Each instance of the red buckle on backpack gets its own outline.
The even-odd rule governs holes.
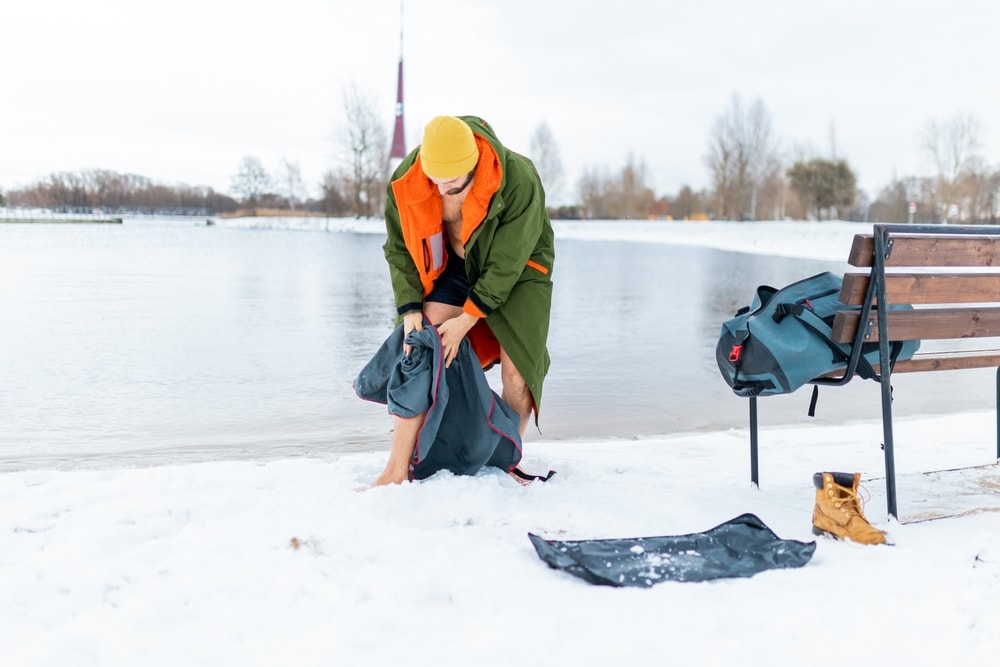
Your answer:
[[[729,362],[735,363],[739,361],[741,355],[742,349],[742,344],[734,344],[729,354]]]

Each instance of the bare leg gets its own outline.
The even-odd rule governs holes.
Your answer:
[[[412,418],[394,417],[394,426],[392,443],[389,458],[383,472],[373,483],[372,487],[405,482],[409,479],[409,463],[414,450],[418,433],[424,422],[425,413]]]
[[[510,359],[505,350],[501,347],[501,378],[503,387],[501,397],[505,403],[517,412],[520,418],[519,425],[519,433],[522,439],[528,425],[533,405],[533,400],[529,389],[525,381]],[[514,480],[523,486],[531,484],[530,480],[524,480],[513,473],[509,473]],[[519,463],[515,468],[524,472]]]
[[[505,350],[501,348],[501,363],[502,399],[520,416],[519,433],[523,437],[530,419],[533,406],[533,400],[529,389],[523,377],[514,365]]]
[[[373,483],[372,487],[392,484],[397,484],[407,481],[409,477],[409,465],[415,446],[417,437],[425,419],[426,414],[421,414],[411,418],[393,417],[394,422],[393,435],[389,458],[383,472]],[[438,324],[461,313],[460,307],[434,302],[427,302],[424,307],[424,314],[432,324]]]
[[[436,325],[440,324],[446,320],[456,317],[462,313],[462,308],[458,306],[437,302],[426,302],[423,309],[424,315],[432,324]]]

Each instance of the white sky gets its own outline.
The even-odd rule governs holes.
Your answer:
[[[958,114],[972,114],[983,124],[987,164],[998,165],[1000,149],[993,113],[1000,105],[993,69],[1000,60],[1000,4],[969,0],[933,3],[905,1],[706,0],[691,2],[577,0],[573,2],[408,0],[403,11],[407,147],[417,144],[424,123],[436,114],[476,114],[488,119],[507,146],[527,153],[533,131],[545,121],[558,142],[567,184],[559,200],[572,193],[583,168],[621,169],[630,154],[647,166],[650,183],[658,194],[673,194],[685,183],[697,189],[710,185],[704,157],[713,120],[726,111],[735,92],[748,104],[759,97],[772,115],[774,130],[789,158],[802,146],[828,157],[834,135],[838,156],[849,160],[866,192],[873,196],[895,176],[928,173],[929,165],[920,149],[920,132],[929,120],[947,121]],[[313,195],[323,172],[333,166],[344,91],[352,85],[384,108],[386,129],[392,133],[400,27],[399,0],[177,0],[156,4],[119,0],[34,0],[5,6],[0,48],[0,190],[26,185],[52,172],[97,168],[140,174],[167,184],[207,185],[225,192],[242,156],[254,155],[275,171],[283,158],[298,164]]]

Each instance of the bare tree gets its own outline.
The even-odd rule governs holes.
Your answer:
[[[546,192],[548,199],[554,199],[561,193],[563,181],[563,167],[557,143],[548,125],[543,122],[536,129],[530,141],[530,156],[538,172]]]
[[[939,188],[938,197],[941,201],[943,222],[947,222],[955,211],[959,217],[975,216],[973,201],[977,194],[973,192],[963,192],[963,181],[968,184],[974,182],[964,176],[974,174],[981,177],[985,175],[980,155],[983,145],[981,124],[975,116],[958,114],[945,124],[931,119],[925,126],[922,139],[923,146],[934,166]]]
[[[583,172],[577,184],[580,203],[584,219],[604,219],[610,217],[607,208],[607,194],[609,186],[609,179],[605,169],[600,172],[593,168],[587,167]]]
[[[637,164],[633,156],[629,155],[627,163],[617,175],[609,175],[606,168],[599,172],[591,168],[585,169],[578,183],[578,190],[582,212],[585,218],[594,219],[643,219],[655,215],[666,215],[668,203],[663,199],[657,199],[653,191],[646,184],[647,168],[642,160]]]
[[[941,221],[937,215],[939,208],[936,196],[935,179],[910,176],[902,179],[898,178],[880,191],[877,198],[870,204],[868,219],[875,222],[893,222],[900,223],[907,222],[909,218],[909,204],[912,202],[917,204],[913,221],[917,223],[936,223]]]
[[[990,171],[981,161],[977,160],[961,173],[957,185],[957,189],[961,194],[968,221],[996,224],[998,213],[998,203],[1000,203],[1000,171]]]
[[[302,195],[306,194],[304,183],[301,176],[301,172],[298,163],[292,163],[287,158],[283,158],[281,166],[281,185],[288,200],[288,204],[293,213],[295,210],[296,202],[302,200]]]
[[[778,155],[778,142],[772,138],[771,116],[758,98],[747,110],[743,106],[738,95],[734,94],[728,111],[716,118],[711,134],[708,154],[705,159],[711,171],[718,209],[723,217],[734,219],[756,219],[758,189],[780,166]]]
[[[322,194],[321,203],[323,212],[329,216],[341,216],[349,213],[350,208],[349,203],[344,194],[344,178],[340,177],[331,171],[327,171],[323,176],[320,186]]]
[[[106,212],[130,212],[147,213],[162,212],[197,215],[214,212],[236,211],[237,201],[206,186],[189,186],[182,184],[171,186],[156,183],[146,177],[99,169],[91,169],[78,172],[55,173],[24,188],[7,192],[11,205],[56,208],[99,208]]]
[[[389,172],[389,147],[386,129],[380,120],[382,114],[377,111],[377,104],[363,96],[353,84],[344,94],[344,108],[346,123],[341,130],[338,137],[341,148],[346,154],[350,167],[350,189],[349,196],[353,202],[354,212],[357,217],[370,217],[382,208]]]
[[[981,125],[977,118],[970,115],[957,115],[945,124],[931,119],[925,126],[923,137],[923,147],[930,156],[938,176],[953,182],[957,180],[960,175],[978,155],[983,146]]]
[[[707,217],[706,213],[707,208],[703,194],[695,192],[689,185],[683,185],[674,198],[671,203],[670,212],[675,218],[679,219],[688,220],[693,219],[697,216]]]
[[[642,219],[650,216],[655,198],[653,191],[646,185],[647,170],[644,162],[636,163],[634,156],[630,154],[625,165],[617,178],[611,180],[608,184],[605,195],[607,200],[605,206],[611,218],[618,219]]]
[[[251,156],[245,156],[240,163],[237,172],[232,178],[231,183],[232,191],[243,198],[244,203],[249,207],[250,216],[256,215],[259,201],[264,192],[270,185],[270,178],[259,159]]]

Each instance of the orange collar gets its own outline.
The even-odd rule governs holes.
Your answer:
[[[489,142],[479,135],[475,136],[480,155],[471,189],[463,204],[461,238],[462,244],[466,243],[472,234],[486,217],[491,199],[500,187],[503,173],[497,152]],[[393,183],[393,189],[397,199],[401,223],[404,228],[411,225],[419,226],[440,224],[441,207],[440,194],[423,172],[419,153],[414,164],[399,180]],[[437,220],[409,220],[411,213],[421,217],[436,214]]]

